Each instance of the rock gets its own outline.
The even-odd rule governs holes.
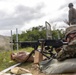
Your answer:
[[[33,75],[31,73],[27,73],[25,74],[20,74],[23,75]]]
[[[16,75],[16,74],[4,73],[0,72],[0,75]],[[20,74],[23,75],[33,75],[30,73],[26,73],[24,74]]]
[[[0,72],[0,75],[12,75],[9,73],[4,73]]]
[[[28,57],[29,57],[29,54],[26,52],[20,52],[16,53],[12,53],[11,56],[11,60],[13,60],[13,61],[21,63],[27,61],[25,60],[30,61],[28,62],[33,62],[34,61],[34,57],[32,56],[31,55],[30,58],[27,60]]]
[[[30,71],[26,69],[20,67],[16,67],[12,69],[11,68],[11,73],[16,74],[23,74],[30,73]]]

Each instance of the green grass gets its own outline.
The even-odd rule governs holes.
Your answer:
[[[10,51],[2,51],[4,52],[0,52],[0,71],[14,64],[16,63],[12,61],[11,62],[10,56],[12,52]]]
[[[11,53],[14,52],[15,53],[21,51],[25,51],[30,52],[34,49],[30,48],[25,48],[23,49],[10,51],[1,51],[0,54],[0,71],[1,71],[15,64],[17,63],[13,61],[12,61],[10,57]]]

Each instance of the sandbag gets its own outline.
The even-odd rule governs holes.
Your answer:
[[[47,74],[58,74],[71,73],[76,73],[76,58],[71,58],[73,59],[68,59],[64,61],[60,62],[55,59],[48,61],[43,61],[40,63],[40,67],[41,71]],[[45,62],[46,62],[46,63],[45,64]]]
[[[11,56],[11,60],[15,61],[16,62],[20,62],[18,63],[25,62],[26,60],[29,61],[30,62],[34,61],[34,57],[32,56],[31,55],[30,58],[27,60],[28,57],[29,57],[29,54],[26,52],[20,52],[16,53],[12,53]]]

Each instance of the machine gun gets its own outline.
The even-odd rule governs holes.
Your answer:
[[[33,52],[30,53],[28,59],[27,57],[27,61],[31,55],[36,51],[40,52],[40,53],[49,59],[52,57],[53,57],[54,59],[55,55],[53,52],[54,49],[61,47],[64,45],[66,45],[69,43],[65,42],[61,41],[63,40],[51,40],[47,39],[49,40],[44,39],[40,39],[37,41],[32,41],[18,42],[12,42],[15,43],[19,43],[20,44],[22,48],[29,47],[31,47],[35,49],[31,51]],[[38,49],[39,46],[41,46],[41,49]]]

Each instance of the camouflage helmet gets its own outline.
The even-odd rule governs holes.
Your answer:
[[[71,7],[73,7],[73,3],[69,3],[68,5],[69,9]]]
[[[76,33],[76,25],[72,25],[74,26],[69,26],[66,30],[65,35],[66,39],[67,37],[70,33]]]

